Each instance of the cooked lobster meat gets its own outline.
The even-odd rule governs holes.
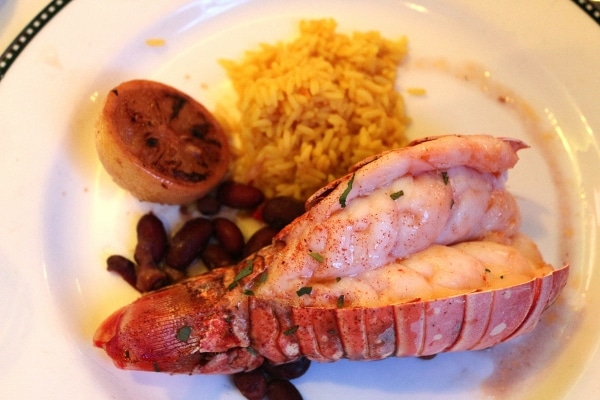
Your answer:
[[[554,302],[567,281],[569,266],[556,269],[544,262],[535,244],[519,231],[520,213],[515,200],[505,187],[507,172],[518,161],[517,151],[527,147],[522,141],[478,135],[474,136],[443,136],[419,140],[404,148],[392,150],[361,162],[348,174],[315,193],[307,202],[307,211],[277,234],[271,245],[250,256],[233,268],[221,268],[145,295],[114,313],[98,328],[94,340],[120,368],[178,373],[231,373],[258,368],[265,358],[274,363],[285,363],[303,356],[315,361],[374,360],[392,356],[425,356],[441,352],[483,349],[528,332],[535,327],[543,311]]]

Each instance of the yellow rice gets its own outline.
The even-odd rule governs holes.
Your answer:
[[[333,19],[300,21],[300,34],[295,40],[273,44],[261,44],[260,49],[247,52],[241,62],[221,60],[238,96],[239,121],[220,115],[235,137],[233,179],[252,184],[262,189],[267,196],[287,195],[303,200],[329,181],[346,173],[351,166],[366,157],[406,143],[405,131],[408,120],[405,114],[403,99],[394,87],[399,64],[408,51],[406,38],[391,40],[384,38],[377,32],[355,32],[350,35],[335,33],[337,23]]]

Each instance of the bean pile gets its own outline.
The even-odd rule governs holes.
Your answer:
[[[137,240],[132,260],[122,255],[112,255],[107,258],[107,269],[118,274],[135,289],[142,293],[155,290],[182,280],[190,275],[189,267],[200,259],[208,270],[235,265],[248,256],[271,243],[274,236],[284,227],[304,212],[304,204],[291,197],[278,197],[267,199],[261,191],[251,186],[227,180],[214,191],[194,203],[180,208],[185,221],[178,230],[169,234],[161,220],[152,212],[146,213],[138,220],[136,228]],[[232,375],[233,383],[248,400],[259,400],[265,398],[272,400],[301,400],[302,396],[290,380],[303,375],[310,365],[310,360],[301,358],[293,362],[275,366],[267,359],[259,369]],[[231,220],[223,216],[221,212],[224,208],[244,211],[263,222],[263,227],[258,229],[246,242],[240,228]]]
[[[303,357],[295,361],[289,363],[277,365],[272,364],[269,360],[265,360],[261,367],[251,371],[238,373],[232,376],[234,384],[245,397],[250,400],[260,400],[266,397],[269,400],[302,400],[302,397],[297,389],[290,381],[303,375],[309,368],[311,361]]]
[[[244,258],[271,243],[272,239],[282,228],[304,212],[303,203],[290,197],[278,197],[266,200],[261,191],[251,186],[231,181],[223,182],[214,192],[181,209],[187,220],[178,230],[169,235],[162,221],[152,211],[140,217],[136,227],[137,241],[132,260],[121,255],[111,255],[107,260],[107,269],[117,273],[132,286],[142,293],[158,289],[167,285],[175,283],[189,276],[188,268],[197,260],[201,260],[208,270],[235,265]],[[240,229],[234,222],[220,214],[224,207],[246,211],[251,215],[264,222],[264,226],[257,230],[246,242]]]

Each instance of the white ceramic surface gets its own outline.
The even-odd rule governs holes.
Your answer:
[[[225,376],[174,376],[116,370],[102,352],[91,346],[91,335],[102,318],[137,295],[103,268],[107,254],[132,252],[134,221],[148,208],[171,219],[177,210],[139,203],[114,185],[96,159],[92,126],[105,92],[123,80],[146,77],[174,85],[212,107],[219,101],[231,101],[230,87],[216,60],[221,57],[236,58],[260,42],[285,40],[295,33],[300,18],[335,17],[342,32],[377,29],[390,38],[406,34],[410,43],[409,57],[399,70],[398,88],[404,95],[412,121],[411,136],[482,132],[525,139],[533,148],[521,152],[521,161],[511,173],[509,184],[523,210],[523,229],[537,241],[546,259],[556,265],[570,261],[573,273],[561,300],[547,313],[537,330],[525,337],[485,351],[440,355],[432,360],[406,359],[313,365],[307,374],[295,382],[306,399],[341,397],[356,399],[459,399],[500,398],[533,399],[576,399],[600,397],[600,384],[593,374],[600,369],[600,321],[594,317],[600,310],[598,235],[600,208],[599,94],[600,28],[571,2],[521,1],[389,1],[298,0],[111,1],[75,0],[54,17],[18,58],[0,84],[0,166],[4,174],[0,213],[0,398],[173,399],[211,398],[228,399],[241,398]],[[411,87],[426,88],[426,96],[410,96],[404,91]],[[145,39],[164,38],[166,46],[150,47]]]

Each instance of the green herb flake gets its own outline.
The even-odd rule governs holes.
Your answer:
[[[250,296],[254,296],[254,292],[251,290],[246,289],[246,290],[243,291],[244,295]]]
[[[313,251],[309,252],[309,256],[310,256],[317,261],[317,262],[322,263],[323,261],[324,260],[322,255],[316,252],[311,252]]]
[[[295,325],[291,327],[283,332],[284,335],[287,336],[291,335],[297,332],[297,331],[299,327],[298,325]]]
[[[390,196],[392,200],[396,200],[404,195],[404,191],[402,190],[395,192],[391,194],[390,195]]]
[[[237,273],[232,283],[228,286],[228,290],[230,291],[234,289],[237,285],[240,280],[249,275],[253,272],[253,261],[249,259],[246,265],[246,266]]]
[[[191,327],[189,326],[184,326],[178,330],[176,336],[177,340],[181,342],[187,342],[190,336],[191,332]]]
[[[504,279],[504,275],[500,275],[500,279]]]
[[[337,308],[342,308],[344,305],[344,295],[340,295],[337,300]]]
[[[307,294],[307,295],[311,294],[312,290],[312,287],[303,287],[296,291],[296,292],[298,296],[301,296]]]
[[[250,346],[246,348],[249,353],[256,356],[257,355],[258,355],[257,351],[252,347],[250,347]]]
[[[263,283],[266,282],[267,278],[267,274],[268,273],[264,272],[259,276],[258,281],[259,283]]]
[[[346,208],[346,200],[352,188],[355,176],[355,174],[354,173],[348,183],[347,187],[342,194],[339,199],[339,202],[342,208]]]
[[[447,185],[449,181],[448,173],[445,171],[441,173],[444,184]]]
[[[491,270],[487,268],[485,270],[486,273],[491,273]]]
[[[337,277],[335,278],[336,282],[340,282],[342,278],[341,277]]]

